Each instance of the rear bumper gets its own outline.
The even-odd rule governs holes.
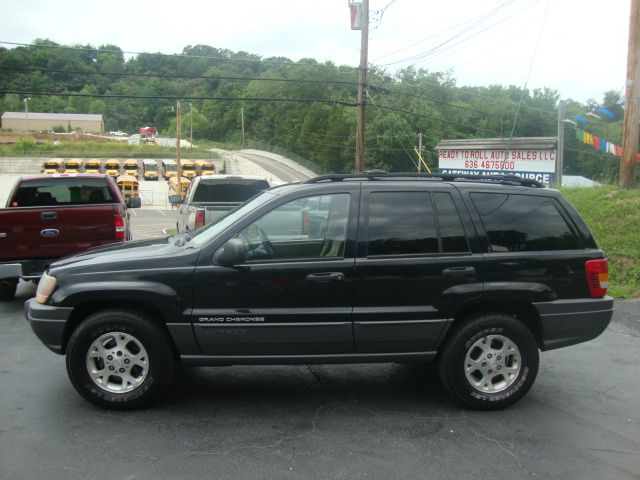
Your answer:
[[[609,324],[613,314],[613,298],[607,296],[600,299],[586,299],[558,300],[550,302],[542,302],[533,304],[538,311],[541,320],[542,332],[542,350],[549,350],[584,342],[595,338],[601,334]]]
[[[63,354],[63,342],[66,323],[73,309],[62,307],[54,307],[40,304],[33,298],[25,301],[25,317],[30,323],[32,329],[36,335],[49,349],[58,354]]]
[[[11,278],[17,278],[22,277],[23,273],[22,272],[22,265],[19,263],[15,263],[11,264],[0,264],[0,279]]]

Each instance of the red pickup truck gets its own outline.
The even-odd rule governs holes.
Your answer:
[[[36,281],[48,264],[61,257],[77,253],[92,247],[131,239],[129,209],[140,207],[140,198],[132,198],[126,203],[113,179],[107,175],[89,174],[23,176],[19,179],[8,196],[6,208],[0,210],[0,299],[13,299],[19,278]]]

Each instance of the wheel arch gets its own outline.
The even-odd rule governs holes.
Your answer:
[[[86,302],[76,306],[67,321],[65,327],[62,344],[62,354],[66,354],[68,342],[75,329],[88,317],[93,314],[100,311],[127,311],[141,314],[152,321],[164,331],[177,359],[178,357],[178,350],[174,340],[166,325],[166,319],[160,309],[156,304],[142,300],[138,301],[132,300],[123,300],[116,303],[112,300],[99,300]]]
[[[539,349],[542,349],[543,343],[543,332],[541,319],[536,308],[530,303],[517,301],[513,302],[503,302],[490,301],[486,302],[474,302],[463,305],[459,310],[455,312],[454,319],[441,341],[440,346],[444,345],[453,334],[457,326],[464,322],[470,317],[484,314],[495,313],[506,314],[512,316],[524,324],[529,330],[533,336]]]

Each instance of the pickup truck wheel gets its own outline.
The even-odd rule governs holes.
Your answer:
[[[143,314],[132,311],[101,311],[90,316],[78,326],[69,339],[66,360],[67,371],[74,387],[86,399],[99,407],[111,409],[128,409],[141,407],[157,399],[169,384],[175,365],[174,352],[166,333]]]
[[[18,280],[17,278],[7,278],[5,279],[0,279],[0,300],[8,300],[13,299],[16,293],[17,288]]]
[[[483,410],[496,410],[512,405],[525,395],[532,385],[537,374],[539,362],[538,348],[534,337],[525,325],[508,315],[499,313],[477,315],[454,328],[439,355],[438,366],[440,377],[445,388],[455,400],[465,406]]]

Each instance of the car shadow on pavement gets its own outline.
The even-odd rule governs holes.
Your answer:
[[[386,364],[268,366],[238,366],[195,368],[178,367],[171,386],[158,407],[168,407],[175,411],[180,408],[217,411],[221,408],[238,411],[245,409],[252,412],[257,406],[264,411],[271,410],[281,412],[284,405],[296,404],[300,408],[315,407],[319,404],[355,405],[376,410],[402,409],[406,413],[422,414],[426,411],[440,410],[444,414],[452,414],[461,410],[448,398],[440,383],[435,364],[403,364],[392,363]]]

